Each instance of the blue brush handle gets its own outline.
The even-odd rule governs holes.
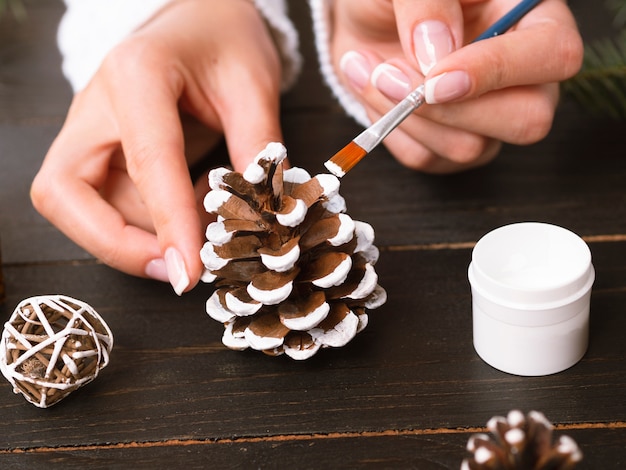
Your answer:
[[[494,37],[504,33],[517,23],[517,22],[542,0],[523,0],[495,23],[475,39],[473,42],[475,42]]]

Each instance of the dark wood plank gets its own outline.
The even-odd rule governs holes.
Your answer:
[[[559,423],[626,421],[626,405],[620,392],[626,385],[623,335],[626,319],[621,313],[626,285],[626,242],[592,244],[598,277],[592,303],[593,318],[590,348],[583,361],[568,371],[548,377],[524,378],[501,373],[484,364],[475,354],[472,347],[470,294],[465,275],[470,250],[384,251],[378,266],[380,277],[389,294],[389,303],[371,314],[371,325],[343,350],[327,350],[303,364],[287,358],[268,358],[257,352],[229,352],[220,344],[221,326],[204,314],[204,302],[210,291],[208,285],[178,299],[166,286],[121,275],[101,265],[19,267],[6,269],[8,306],[33,293],[62,292],[89,302],[106,318],[114,332],[116,341],[111,364],[95,382],[57,406],[43,412],[10,393],[9,384],[0,384],[0,408],[12,433],[3,436],[0,448],[13,448],[199,438],[204,439],[244,436],[367,431],[452,428],[483,425],[489,415],[505,413],[514,408],[542,410]]]
[[[93,257],[72,243],[54,227],[39,215],[31,205],[29,195],[30,185],[49,146],[60,128],[60,124],[39,124],[26,126],[18,124],[0,124],[0,154],[2,158],[0,176],[0,237],[2,245],[3,263],[24,263],[51,262],[61,260],[91,259]]]
[[[318,60],[313,40],[313,31],[308,6],[301,2],[287,2],[289,13],[298,31],[300,47],[302,58],[302,70],[296,84],[283,96],[282,109],[291,113],[295,112],[308,114],[319,113],[343,115],[343,111],[321,79]]]
[[[29,125],[51,120],[62,120],[66,112],[71,96],[71,91],[60,70],[61,58],[56,45],[56,31],[64,8],[62,0],[27,0],[22,2],[26,9],[27,14],[23,21],[17,21],[7,12],[0,20],[0,123],[18,123]]]
[[[81,468],[100,469],[123,468],[161,468],[165,463],[176,468],[201,469],[210,468],[317,469],[321,468],[382,469],[412,468],[424,470],[458,469],[463,458],[467,456],[465,445],[472,432],[457,430],[440,432],[408,432],[395,435],[373,434],[314,436],[303,435],[278,437],[274,439],[243,438],[234,440],[139,443],[122,446],[113,445],[88,448],[37,449],[26,453],[0,453],[0,466],[16,470]],[[555,436],[568,435],[578,442],[585,457],[579,469],[617,469],[626,465],[626,456],[623,449],[626,436],[625,429],[591,429],[569,428],[555,430]]]
[[[35,262],[92,258],[88,254],[70,242],[35,212],[31,205],[28,194],[31,182],[49,146],[61,127],[72,96],[70,88],[61,71],[61,59],[55,40],[58,23],[64,10],[63,2],[59,0],[28,0],[24,2],[27,14],[23,21],[18,21],[6,13],[0,20],[0,235],[4,263]]]

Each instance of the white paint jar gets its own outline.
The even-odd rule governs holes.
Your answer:
[[[588,343],[590,293],[595,277],[589,247],[579,236],[561,227],[543,223],[525,222],[500,227],[482,237],[474,247],[468,273],[472,294],[473,324],[473,338],[475,350],[482,359],[495,368],[508,373],[525,376],[538,376],[556,373],[573,366],[585,355]]]

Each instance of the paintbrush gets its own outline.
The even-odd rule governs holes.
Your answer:
[[[349,143],[324,164],[327,169],[337,177],[341,178],[380,143],[394,129],[425,102],[424,85],[420,85],[393,108]],[[497,36],[507,31],[542,0],[523,0],[484,32],[471,42],[475,42]]]

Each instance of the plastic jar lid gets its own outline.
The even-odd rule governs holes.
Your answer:
[[[544,375],[558,372],[571,366],[581,359],[587,348],[590,291],[595,275],[588,246],[580,237],[565,228],[543,223],[527,222],[500,227],[481,238],[474,248],[468,274],[472,290],[474,346],[481,358],[494,367],[507,372],[520,375]]]

